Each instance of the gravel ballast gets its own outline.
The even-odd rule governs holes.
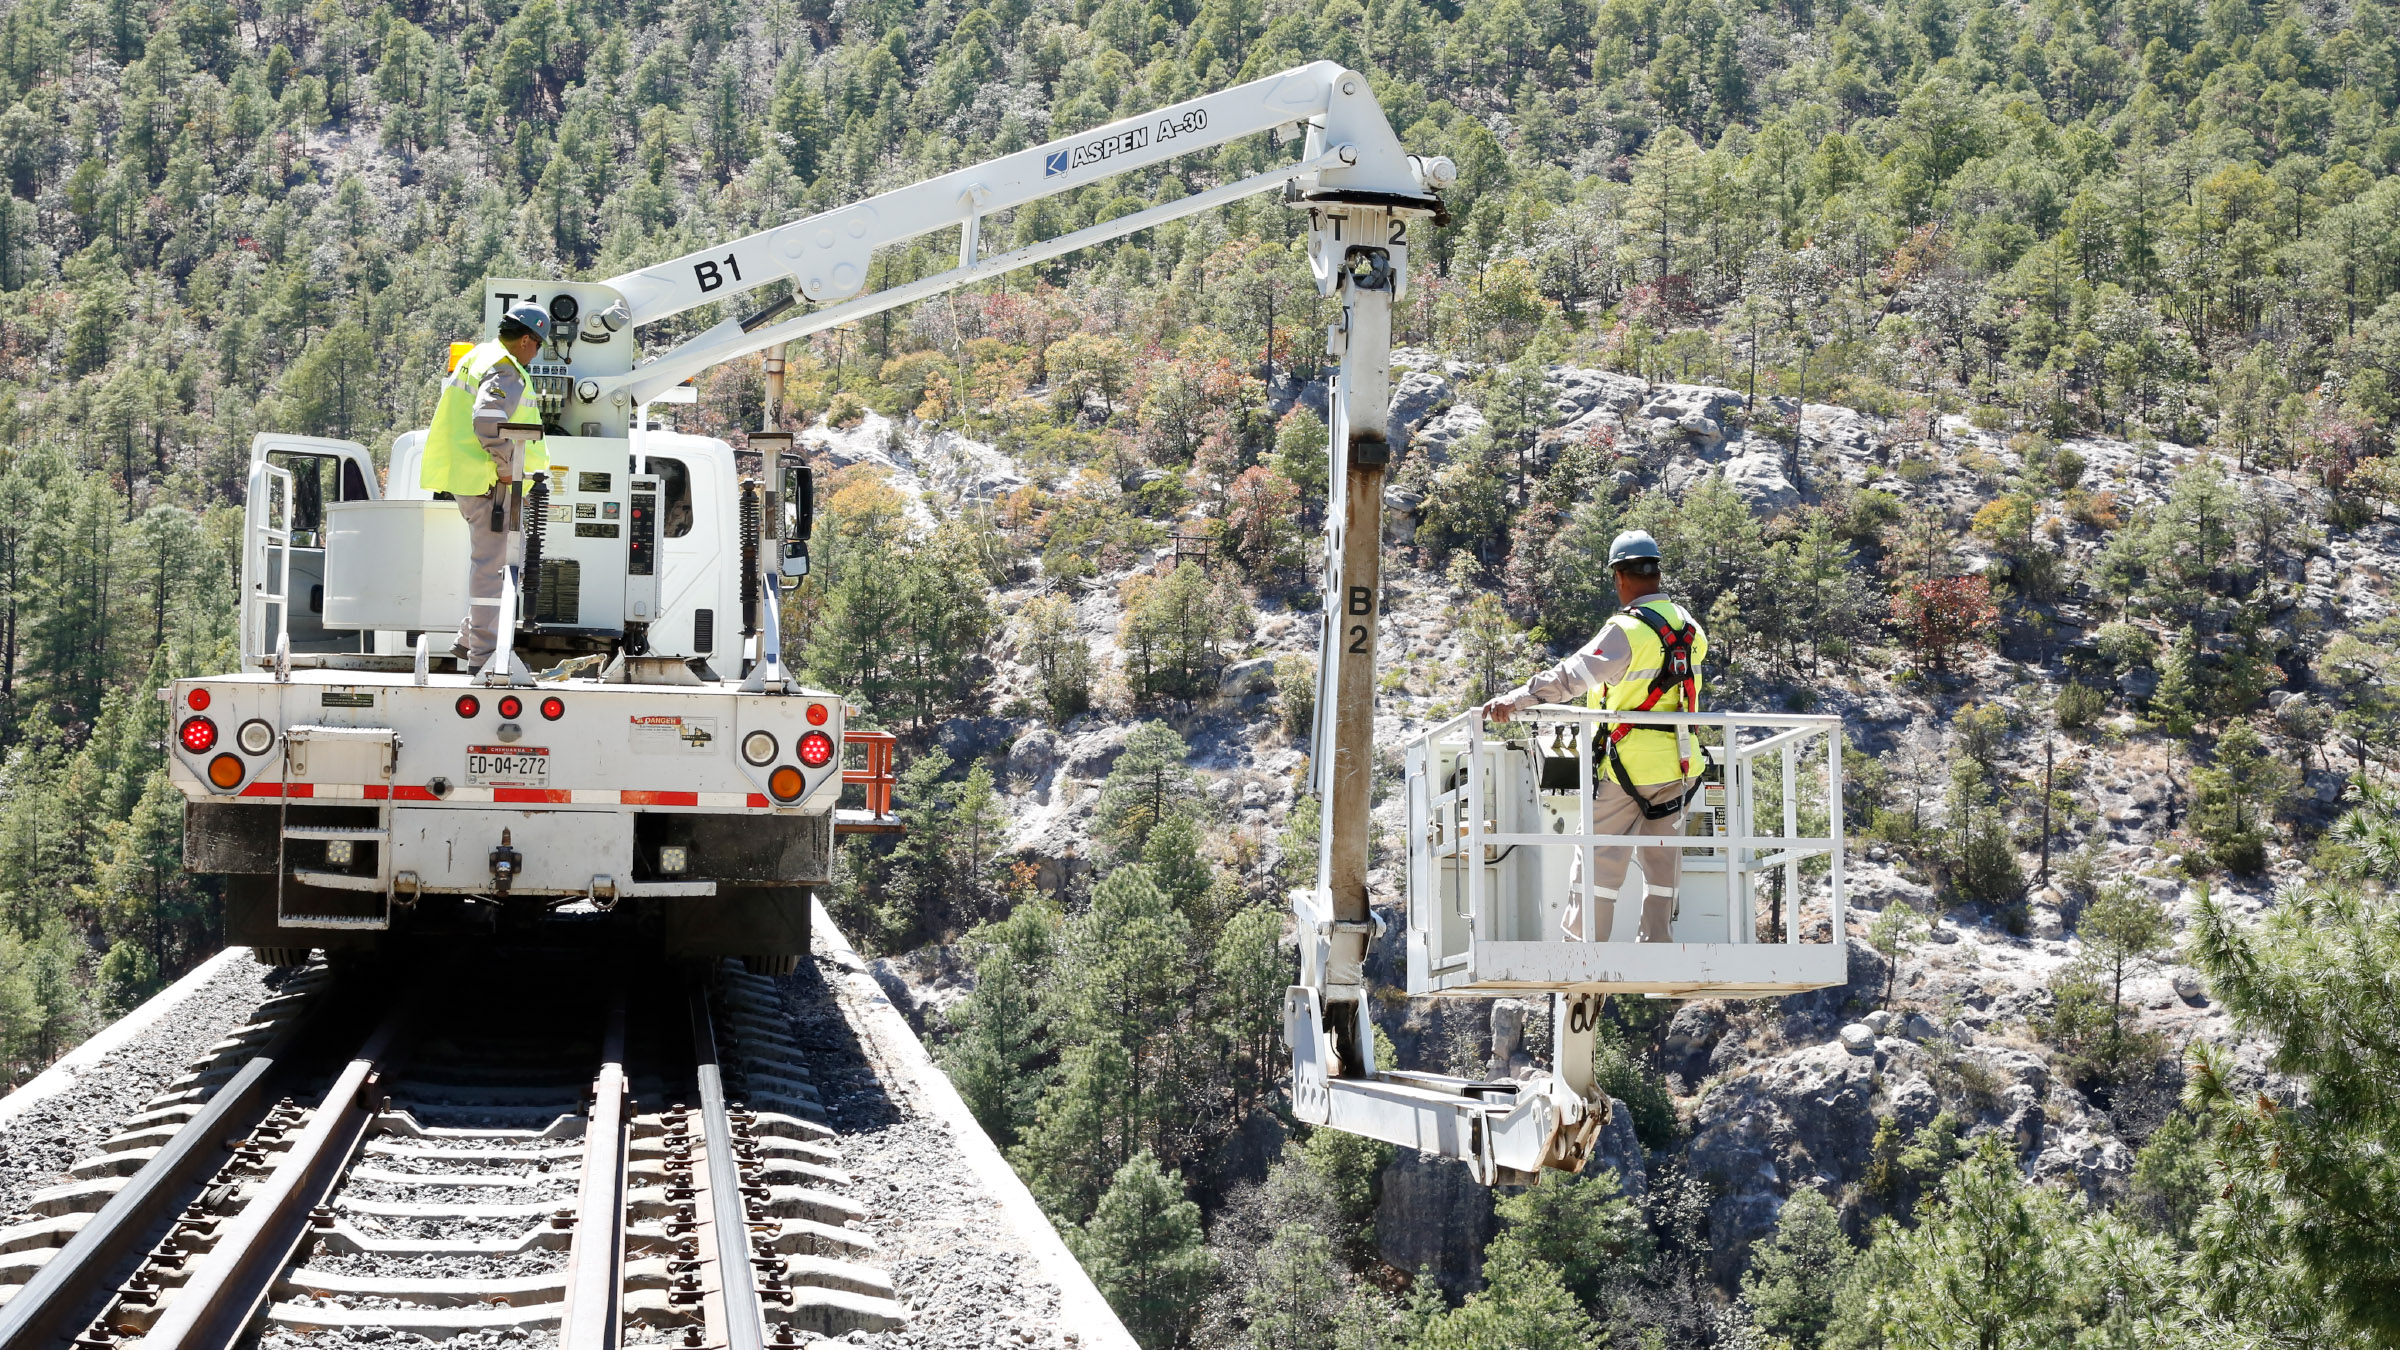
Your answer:
[[[0,1120],[0,1219],[21,1214],[33,1193],[64,1181],[66,1168],[99,1151],[99,1145],[202,1053],[237,1029],[295,973],[259,966],[245,951],[227,958],[212,977],[96,1063],[76,1074],[69,1085]]]
[[[1075,1269],[1066,1276],[1083,1287],[1062,1298],[1059,1261],[1072,1262],[1055,1244],[1047,1257],[1036,1251],[1052,1234],[1021,1231],[1032,1205],[1020,1188],[1012,1203],[965,1161],[966,1148],[991,1149],[970,1116],[965,1117],[947,1083],[929,1084],[921,1076],[936,1074],[857,956],[835,935],[821,908],[814,916],[812,962],[776,983],[822,1101],[846,1169],[857,1179],[848,1196],[870,1210],[861,1227],[882,1246],[867,1262],[889,1270],[911,1319],[904,1329],[844,1336],[841,1343],[871,1347],[1117,1350],[1134,1344]]]

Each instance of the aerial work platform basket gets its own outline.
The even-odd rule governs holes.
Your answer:
[[[1516,714],[1523,738],[1488,736],[1478,708],[1427,731],[1405,749],[1408,865],[1407,989],[1410,994],[1639,993],[1670,997],[1747,997],[1812,990],[1846,982],[1841,721],[1833,716],[1726,713],[1633,713],[1545,705]],[[1593,834],[1591,802],[1609,783],[1605,752],[1596,766],[1591,750],[1619,722],[1681,731],[1702,784],[1669,838]],[[1636,942],[1643,888],[1629,870],[1608,933],[1585,921],[1576,937],[1561,925],[1567,914],[1596,915],[1591,865],[1577,865],[1576,850],[1664,844],[1681,849],[1681,874],[1669,942]]]

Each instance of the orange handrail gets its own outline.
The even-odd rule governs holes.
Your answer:
[[[892,814],[892,801],[896,775],[896,735],[890,731],[845,730],[845,748],[855,745],[863,751],[863,764],[853,767],[846,753],[842,780],[845,785],[857,784],[864,787],[866,814],[877,821],[887,820]]]

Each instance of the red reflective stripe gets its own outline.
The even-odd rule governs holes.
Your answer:
[[[695,791],[625,790],[619,793],[620,804],[636,806],[698,806],[700,794]],[[493,788],[493,801],[526,804],[573,804],[572,789]],[[422,786],[369,784],[360,788],[364,800],[386,800],[405,801],[439,801],[444,799]],[[246,786],[239,796],[312,798],[317,784],[258,782]],[[770,808],[773,804],[766,795],[754,792],[746,794],[746,804],[753,808]]]

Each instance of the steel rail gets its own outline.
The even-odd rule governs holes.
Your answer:
[[[254,1316],[305,1233],[310,1211],[321,1205],[359,1145],[378,1108],[383,1066],[400,1036],[408,1013],[406,1003],[389,1014],[359,1049],[248,1205],[225,1223],[215,1246],[193,1266],[191,1277],[141,1340],[145,1350],[219,1350],[234,1343]]]
[[[624,1067],[627,1024],[627,1000],[621,989],[613,996],[591,1108],[587,1116],[584,1157],[560,1323],[560,1350],[616,1350],[620,1339],[628,1144],[625,1115],[627,1083]]]
[[[266,1113],[268,1079],[308,1019],[306,1011],[289,1016],[272,1037],[131,1179],[0,1311],[0,1347],[34,1347],[63,1344],[100,1314],[107,1298],[152,1247],[157,1230],[180,1210],[229,1159],[233,1144]]]
[[[708,1238],[715,1264],[723,1309],[723,1345],[726,1350],[766,1350],[764,1315],[757,1295],[743,1186],[736,1158],[704,977],[693,982],[689,997],[697,1083],[701,1099],[701,1118],[706,1161],[710,1227]]]

